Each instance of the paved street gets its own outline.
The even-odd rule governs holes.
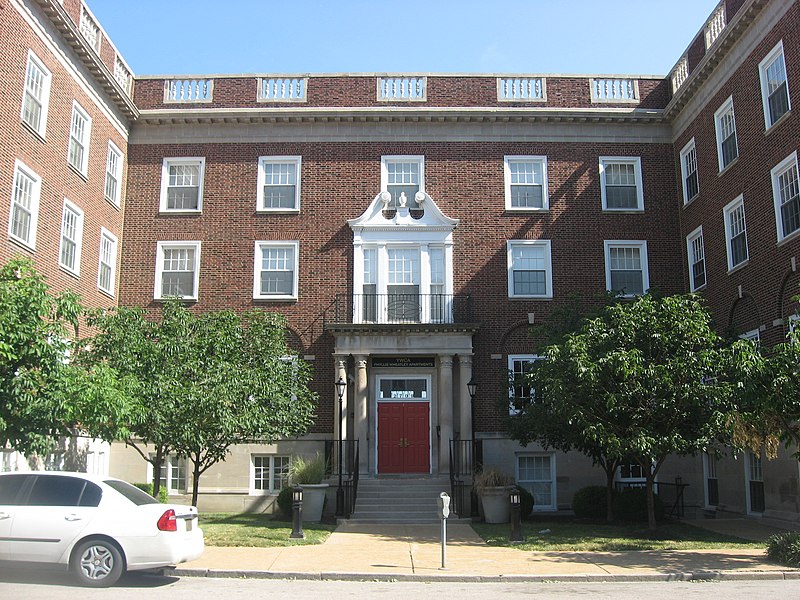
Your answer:
[[[268,594],[272,597],[312,598],[316,600],[351,598],[403,599],[426,596],[456,597],[460,600],[484,600],[488,597],[564,599],[621,600],[661,600],[713,598],[723,597],[727,600],[751,600],[755,598],[800,598],[800,581],[657,582],[539,583],[455,583],[313,581],[265,580],[159,577],[139,574],[127,575],[116,587],[106,590],[95,590],[76,587],[66,574],[49,572],[45,575],[32,570],[0,571],[0,598],[7,600],[71,600],[77,597],[87,600],[101,599],[196,600],[221,596],[228,600],[248,600]]]

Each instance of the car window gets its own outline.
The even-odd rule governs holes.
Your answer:
[[[104,483],[118,492],[127,499],[136,505],[157,504],[160,502],[140,489],[126,482],[119,480],[105,480]]]
[[[79,501],[79,506],[84,507],[95,507],[99,505],[102,495],[102,489],[97,485],[86,480],[84,489]]]
[[[29,494],[26,504],[30,506],[78,506],[85,486],[86,481],[78,478],[52,475],[38,475]]]
[[[19,503],[18,498],[19,492],[25,482],[30,476],[22,474],[17,474],[0,477],[0,505],[18,505]]]

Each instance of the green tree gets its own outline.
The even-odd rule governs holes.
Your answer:
[[[240,316],[230,311],[210,312],[196,315],[174,300],[164,303],[160,321],[147,320],[145,311],[137,308],[122,308],[112,313],[97,314],[91,321],[101,332],[93,340],[92,348],[96,361],[106,361],[135,380],[136,394],[143,407],[142,417],[131,425],[132,435],[128,441],[154,468],[154,496],[160,486],[158,475],[167,456],[172,452],[193,462],[193,504],[196,504],[200,476],[209,468],[225,458],[231,445],[250,440],[271,442],[278,438],[303,434],[312,422],[316,396],[308,388],[310,373],[308,365],[290,354],[286,342],[285,320],[281,316],[259,310],[249,311]]]
[[[588,320],[577,333],[567,335],[562,342],[547,348],[544,361],[531,372],[531,384],[536,390],[535,402],[522,412],[521,421],[543,420],[555,422],[547,426],[531,425],[538,436],[552,435],[551,446],[555,442],[602,455],[606,461],[635,461],[645,472],[649,527],[656,528],[652,483],[668,455],[692,455],[708,448],[716,441],[725,439],[732,395],[728,366],[731,352],[712,329],[708,311],[695,295],[673,296],[660,299],[646,295],[629,302],[622,302],[605,308],[598,317]],[[560,439],[558,431],[566,432]]]
[[[30,260],[12,259],[0,269],[0,446],[10,445],[20,452],[45,454],[50,451],[59,438],[75,435],[98,437],[108,441],[126,434],[125,425],[130,417],[130,408],[124,388],[114,372],[105,365],[99,364],[89,368],[73,359],[79,323],[83,310],[78,296],[70,291],[52,295],[43,276],[36,272]]]

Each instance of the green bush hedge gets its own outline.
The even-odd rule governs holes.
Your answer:
[[[285,518],[291,518],[292,514],[292,496],[293,488],[288,486],[282,489],[277,498],[277,505],[281,516]]]
[[[788,531],[771,536],[767,541],[767,555],[772,560],[793,568],[800,568],[800,532]]]
[[[153,495],[153,483],[134,483],[133,485],[138,488],[144,491],[151,496]],[[159,490],[159,498],[158,498],[161,503],[168,503],[168,492],[166,487],[162,485]]]
[[[612,502],[612,508],[615,519],[623,521],[648,521],[646,492],[645,488],[630,488],[615,495]],[[664,506],[657,494],[654,494],[654,510],[656,520],[662,520],[664,516]]]
[[[533,509],[535,502],[533,495],[525,488],[519,485],[515,485],[520,494],[521,504],[521,518],[525,518],[529,516]]]
[[[576,517],[581,518],[604,520],[607,516],[607,489],[603,486],[588,486],[578,490],[573,496],[572,507]]]

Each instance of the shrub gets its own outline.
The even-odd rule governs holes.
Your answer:
[[[793,568],[800,568],[800,532],[792,531],[788,531],[771,536],[767,541],[767,555],[769,559]]]
[[[144,491],[151,496],[153,495],[153,483],[134,483],[133,485],[138,488]],[[168,503],[168,492],[166,487],[162,485],[159,490],[159,496],[158,500],[162,503]]]
[[[648,521],[646,490],[645,488],[631,488],[615,495],[612,502],[612,508],[615,519],[623,521]],[[654,510],[656,520],[662,520],[664,515],[664,506],[657,494],[654,494]]]
[[[313,458],[309,459],[300,456],[294,457],[289,469],[289,474],[293,484],[318,484],[322,483],[326,476],[327,470],[327,465],[323,456],[318,453]]]
[[[574,495],[572,503],[572,508],[577,518],[595,519],[602,520],[607,518],[607,488],[604,486],[587,486],[578,490]]]
[[[520,494],[521,504],[521,518],[525,518],[529,516],[533,509],[535,502],[533,495],[525,488],[519,485],[515,485]]]
[[[292,515],[292,496],[293,488],[288,486],[281,490],[277,498],[277,505],[279,510],[279,514],[285,518],[290,518]]]

